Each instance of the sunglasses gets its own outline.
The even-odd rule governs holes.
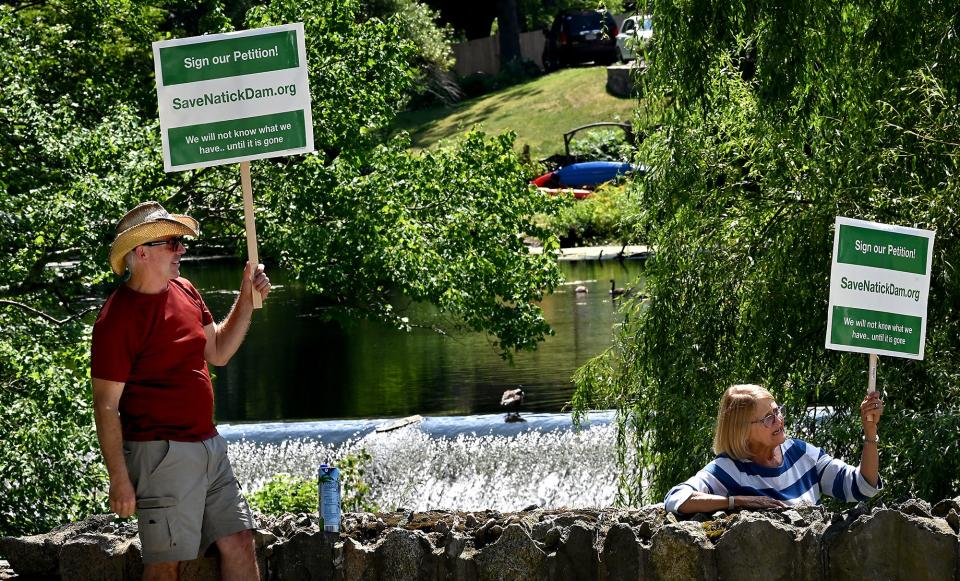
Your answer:
[[[784,415],[781,409],[777,408],[760,419],[751,421],[751,423],[761,423],[766,428],[770,428],[778,421],[783,419]]]
[[[181,248],[187,249],[184,241],[184,237],[181,236],[163,240],[147,242],[140,245],[145,246],[161,246],[168,245],[171,250],[175,252]]]

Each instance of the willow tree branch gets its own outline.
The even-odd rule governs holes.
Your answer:
[[[63,325],[71,321],[79,318],[91,311],[98,309],[99,306],[89,307],[64,319],[59,319],[49,314],[34,308],[24,303],[4,299],[0,299],[0,305],[16,307],[34,316],[58,325]]]

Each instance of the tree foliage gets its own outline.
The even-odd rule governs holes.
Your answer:
[[[519,160],[512,150],[512,135],[493,140],[471,133],[456,148],[412,156],[406,152],[406,141],[392,141],[376,149],[366,161],[349,162],[342,159],[330,167],[308,160],[295,168],[267,167],[257,176],[267,207],[284,209],[282,213],[264,215],[263,234],[285,250],[285,259],[309,288],[322,295],[332,297],[349,312],[364,308],[400,328],[409,328],[411,322],[388,299],[395,291],[415,301],[434,303],[442,312],[473,331],[488,331],[497,336],[504,355],[514,348],[532,348],[550,331],[536,302],[560,281],[552,254],[528,254],[522,234],[540,235],[554,249],[551,236],[531,222],[534,213],[551,212],[556,203],[543,196],[531,196]]]
[[[960,141],[960,45],[956,4],[945,1],[914,4],[849,1],[799,2],[654,2],[657,39],[646,90],[673,103],[662,128],[645,142],[641,155],[656,169],[637,186],[639,231],[657,250],[644,276],[650,300],[629,305],[613,348],[578,371],[577,408],[611,404],[621,412],[622,502],[657,501],[673,485],[689,477],[712,457],[709,448],[719,394],[732,383],[753,382],[767,385],[787,409],[789,430],[856,464],[859,457],[859,403],[865,389],[867,357],[824,350],[834,218],[838,215],[936,230],[925,361],[881,358],[878,380],[888,402],[882,423],[881,470],[889,496],[916,494],[932,500],[955,495],[960,487],[960,449],[934,434],[953,434],[960,427],[957,310],[960,297],[957,275],[958,145]],[[812,406],[831,406],[833,413],[819,424],[811,420]]]
[[[425,3],[414,0],[362,0],[361,8],[367,17],[384,19],[392,17],[396,19],[402,36],[410,40],[415,48],[416,79],[414,88],[416,95],[415,102],[428,102],[435,100],[448,104],[458,101],[464,96],[449,73],[454,65],[455,61],[451,47],[454,29],[448,24],[441,24],[440,14]]]
[[[325,155],[324,163],[328,163],[341,155],[351,158],[365,153],[382,139],[382,132],[387,128],[406,99],[414,77],[414,71],[409,60],[416,56],[413,42],[400,34],[398,19],[361,21],[357,1],[316,0],[306,3],[289,0],[276,0],[268,4],[254,8],[247,14],[247,28],[253,28],[295,22],[304,22],[314,123],[314,136],[316,148]]]
[[[95,435],[91,429],[92,411],[86,398],[78,397],[77,388],[87,383],[87,350],[82,339],[82,325],[75,321],[59,329],[51,329],[47,324],[13,313],[0,316],[4,330],[17,330],[17,335],[5,333],[0,340],[0,405],[5,410],[0,419],[0,428],[4,435],[0,443],[0,528],[2,534],[43,530],[67,521],[105,510],[106,493],[102,486],[105,470],[95,447]],[[45,343],[54,340],[63,342],[62,349],[52,349]]]

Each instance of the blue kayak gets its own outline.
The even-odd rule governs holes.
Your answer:
[[[636,171],[638,167],[628,163],[605,161],[596,161],[571,164],[556,171],[555,176],[561,187],[593,187],[612,180],[621,175]]]

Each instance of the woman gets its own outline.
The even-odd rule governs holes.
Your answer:
[[[860,467],[855,468],[798,439],[787,439],[782,412],[768,390],[756,385],[734,385],[726,390],[720,402],[713,447],[717,457],[690,479],[670,490],[665,499],[665,507],[668,511],[681,513],[710,512],[736,508],[775,508],[804,503],[818,504],[822,493],[847,501],[861,501],[875,495],[882,486],[878,472],[879,463],[877,426],[884,406],[878,393],[867,394],[860,407],[864,438]]]

